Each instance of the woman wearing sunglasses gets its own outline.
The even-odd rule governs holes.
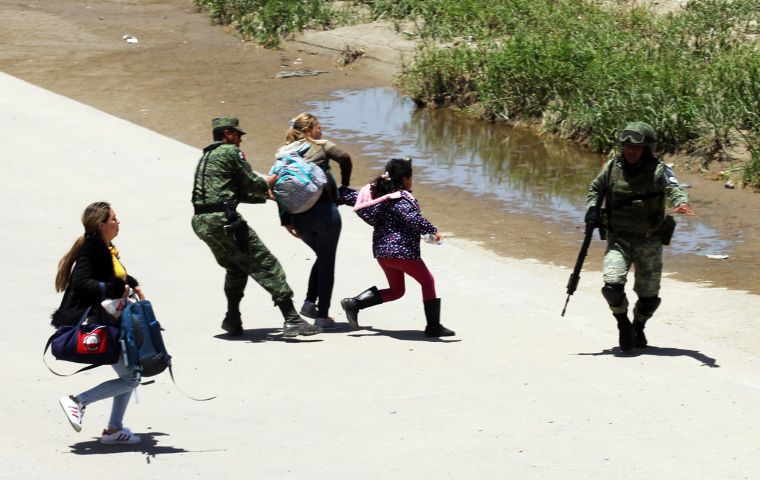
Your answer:
[[[647,341],[644,331],[645,326],[660,304],[659,292],[662,268],[662,247],[669,244],[675,225],[673,217],[666,214],[666,201],[675,207],[674,213],[693,215],[686,192],[680,187],[671,169],[655,158],[656,135],[654,129],[645,122],[633,122],[626,125],[619,137],[622,152],[607,163],[590,185],[587,197],[586,222],[608,230],[607,247],[603,262],[603,295],[616,319],[619,332],[619,345],[622,351],[647,347]],[[633,309],[633,323],[628,316],[628,300],[625,293],[626,278],[632,265],[635,271],[633,290],[638,297]]]

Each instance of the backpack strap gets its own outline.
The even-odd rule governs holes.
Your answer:
[[[607,224],[608,226],[612,224],[612,217],[613,213],[612,209],[609,204],[612,197],[610,193],[612,185],[612,171],[618,159],[614,158],[607,163],[607,181],[603,192],[599,192],[603,197],[602,201],[598,202],[597,205],[604,205],[603,210],[606,214],[607,218]]]
[[[173,374],[172,365],[170,364],[168,368],[171,379],[173,383],[179,392],[188,398],[195,401],[207,401],[212,400],[216,398],[216,396],[213,396],[205,398],[197,398],[189,395],[182,390],[177,384]],[[155,379],[140,383],[142,386],[149,385],[155,383]]]
[[[216,398],[216,396],[213,396],[205,398],[199,398],[193,397],[187,394],[182,390],[180,388],[177,384],[173,373],[172,366],[171,363],[168,367],[169,372],[173,383],[178,390],[178,391],[188,398],[195,401],[208,401]]]
[[[156,318],[152,308],[152,304],[147,300],[142,302],[143,312],[147,317],[147,321],[149,325],[148,331],[150,335],[154,347],[165,354],[169,357],[169,366],[171,366],[171,357],[169,356],[164,343],[162,337],[155,328],[150,328],[150,324],[155,324],[157,329],[164,330]]]
[[[191,200],[193,204],[205,203],[207,194],[206,187],[206,172],[209,155],[217,148],[222,145],[222,142],[216,142],[204,148],[203,154],[196,167],[194,182],[194,186],[192,198]],[[195,189],[199,180],[199,176],[201,177],[200,188],[202,198],[200,199],[196,198]]]
[[[121,323],[120,334],[120,342],[122,349],[122,353],[125,364],[131,371],[140,370],[140,365],[137,350],[135,343],[135,339],[132,322],[132,310],[134,303],[128,303],[120,316]]]

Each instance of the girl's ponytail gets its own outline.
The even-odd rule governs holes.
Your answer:
[[[394,158],[387,162],[384,173],[376,178],[372,183],[372,198],[377,198],[390,193],[400,190],[404,188],[403,179],[407,178],[412,176],[412,159],[408,157],[403,159],[399,158]]]

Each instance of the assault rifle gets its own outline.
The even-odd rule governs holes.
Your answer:
[[[576,290],[580,279],[580,275],[592,238],[594,230],[598,227],[600,239],[605,241],[606,237],[606,230],[601,224],[602,211],[601,210],[601,205],[606,195],[606,191],[601,191],[598,196],[594,208],[596,213],[596,217],[595,221],[586,221],[584,239],[575,264],[573,271],[570,275],[566,289],[567,295],[566,300],[561,315],[564,316],[570,297]]]

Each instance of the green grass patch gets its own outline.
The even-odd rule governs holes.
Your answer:
[[[416,25],[423,44],[398,79],[399,88],[419,102],[481,111],[488,120],[539,122],[545,132],[586,144],[596,152],[608,152],[616,147],[616,134],[627,121],[645,120],[657,130],[661,150],[699,153],[717,159],[738,138],[760,138],[760,54],[758,47],[760,0],[690,0],[685,8],[660,17],[647,9],[614,5],[603,8],[594,0],[372,0],[336,2],[309,0],[194,0],[220,20],[235,25],[242,35],[269,46],[276,46],[282,37],[306,28],[325,28],[357,19],[360,10],[366,19],[384,19]],[[760,186],[758,175],[745,172],[745,178]],[[747,166],[753,172],[760,168]]]
[[[661,147],[670,151],[702,145],[712,153],[725,147],[735,129],[757,130],[760,57],[754,37],[760,5],[759,0],[692,0],[682,12],[660,17],[643,8],[612,7],[605,9],[590,1],[520,0],[497,2],[482,0],[461,0],[451,9],[467,20],[460,22],[439,12],[423,19],[423,36],[430,35],[443,41],[453,39],[458,26],[464,41],[454,45],[422,47],[413,63],[407,67],[400,80],[402,88],[420,101],[461,106],[478,103],[490,119],[541,121],[545,131],[586,143],[593,149],[604,153],[615,147],[615,134],[628,120],[645,119],[657,129]],[[478,20],[492,19],[501,14],[508,15],[498,22]],[[418,2],[447,8],[443,2]],[[424,15],[431,10],[417,8],[416,13]]]
[[[327,28],[333,24],[335,16],[331,3],[320,0],[193,0],[197,6],[208,11],[209,15],[223,23],[233,25],[243,38],[254,41],[266,47],[277,47],[280,43],[281,39],[293,33],[299,32],[307,28]]]

